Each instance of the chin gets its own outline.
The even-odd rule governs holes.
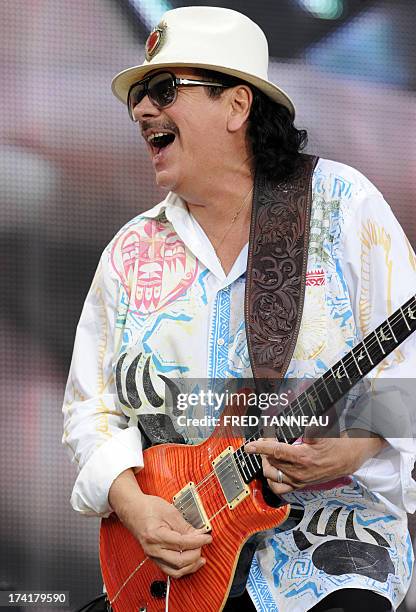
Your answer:
[[[171,173],[164,171],[156,172],[155,181],[158,187],[168,191],[175,191],[178,186],[178,180],[173,177]]]

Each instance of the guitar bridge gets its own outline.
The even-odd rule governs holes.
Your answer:
[[[188,523],[189,523],[196,529],[205,529],[207,532],[211,530],[211,525],[196,488],[195,483],[189,482],[182,490],[173,497],[173,504],[179,511]]]
[[[235,460],[233,447],[229,446],[212,462],[213,467],[218,480],[227,502],[229,509],[233,509],[250,494],[249,486],[243,480],[239,471]]]

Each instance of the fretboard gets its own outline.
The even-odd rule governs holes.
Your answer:
[[[341,359],[320,378],[313,383],[303,392],[283,411],[279,415],[279,420],[289,422],[276,427],[276,436],[279,441],[291,443],[303,435],[305,428],[301,425],[293,424],[294,419],[290,419],[285,417],[321,417],[357,383],[393,351],[412,333],[416,330],[416,296],[413,296]],[[261,461],[260,456],[246,454],[241,446],[234,454],[239,470],[245,481],[249,482],[258,476],[261,471]],[[262,436],[262,430],[260,429],[248,439],[255,440]]]

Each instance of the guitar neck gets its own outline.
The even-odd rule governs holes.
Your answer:
[[[380,325],[303,392],[283,411],[279,415],[279,420],[281,424],[276,426],[276,438],[281,441],[292,442],[304,434],[305,427],[300,424],[302,417],[314,417],[318,418],[323,415],[356,384],[393,351],[412,333],[416,330],[416,296],[412,296],[408,301],[391,315]],[[242,446],[235,453],[235,458],[241,474],[245,481],[249,482],[258,476],[261,472],[261,461],[259,456],[246,454]],[[262,436],[261,428],[249,440],[255,440]]]

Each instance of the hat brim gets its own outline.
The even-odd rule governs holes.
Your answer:
[[[295,117],[295,108],[293,102],[283,90],[272,83],[266,80],[247,73],[230,68],[210,64],[173,62],[171,63],[149,64],[132,67],[122,71],[116,75],[112,81],[111,88],[115,96],[126,105],[129,90],[132,84],[144,78],[148,73],[165,68],[198,68],[215,71],[240,78],[256,87],[271,99],[276,102],[281,104],[289,110],[293,118]]]

